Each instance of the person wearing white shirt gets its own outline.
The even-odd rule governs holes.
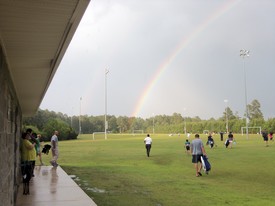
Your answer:
[[[58,138],[59,132],[57,131],[55,131],[51,139],[51,144],[52,156],[52,160],[49,162],[53,165],[51,166],[57,167],[58,165],[57,160],[59,155],[58,144]]]
[[[150,151],[152,146],[152,140],[149,134],[147,134],[147,136],[144,140],[145,146],[147,153],[147,157],[151,156],[150,155]]]

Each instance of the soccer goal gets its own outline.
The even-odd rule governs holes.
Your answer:
[[[95,140],[95,135],[97,138],[98,139],[105,139],[105,132],[93,132],[93,140]]]
[[[248,132],[249,131],[253,134],[261,134],[262,131],[260,126],[255,126],[257,127],[247,127],[248,128]],[[246,131],[246,127],[242,127],[241,128],[242,135],[244,135],[244,131]]]
[[[132,135],[141,134],[145,133],[144,132],[143,130],[133,130],[132,133]]]

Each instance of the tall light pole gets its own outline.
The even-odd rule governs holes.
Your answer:
[[[246,76],[245,61],[245,57],[249,57],[249,53],[250,51],[243,49],[240,50],[240,55],[243,59],[243,63],[244,77],[245,94],[245,104],[246,108],[245,106],[246,110],[246,136],[248,140],[248,124],[249,120],[248,113],[247,98],[247,93],[246,80]]]
[[[80,110],[79,115],[79,136],[81,133],[81,105],[82,97],[80,97],[80,108],[79,112]]]
[[[228,104],[227,106],[228,101],[226,98],[224,101],[226,105],[225,114],[226,112],[226,127],[227,135],[229,131],[228,124]]]
[[[110,71],[106,69],[105,72],[105,122],[104,120],[105,126],[105,141],[107,138],[107,130],[108,126],[107,117],[107,75],[109,72]]]

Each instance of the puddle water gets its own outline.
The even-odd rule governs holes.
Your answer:
[[[106,193],[107,191],[103,189],[101,189],[94,187],[88,187],[89,185],[87,181],[83,180],[81,182],[81,179],[75,175],[69,175],[74,181],[78,182],[78,184],[81,188],[82,183],[85,187],[84,189],[88,191],[91,191],[95,193]]]

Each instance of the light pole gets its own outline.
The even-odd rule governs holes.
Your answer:
[[[80,107],[79,120],[79,136],[81,133],[81,105],[82,97],[80,97]]]
[[[226,127],[227,135],[229,131],[228,124],[228,104],[227,106],[228,101],[226,98],[224,101],[226,105],[225,114],[226,112]]]
[[[105,126],[105,141],[107,138],[107,130],[108,126],[107,119],[107,75],[109,72],[110,71],[106,69],[105,72],[105,122],[104,120]]]
[[[245,57],[249,57],[249,55],[250,51],[243,49],[240,50],[240,55],[243,59],[243,64],[244,74],[244,78],[245,94],[245,104],[246,108],[245,106],[246,110],[246,136],[248,140],[248,124],[249,120],[248,113],[247,98],[247,94],[246,81],[246,76],[245,61]]]

